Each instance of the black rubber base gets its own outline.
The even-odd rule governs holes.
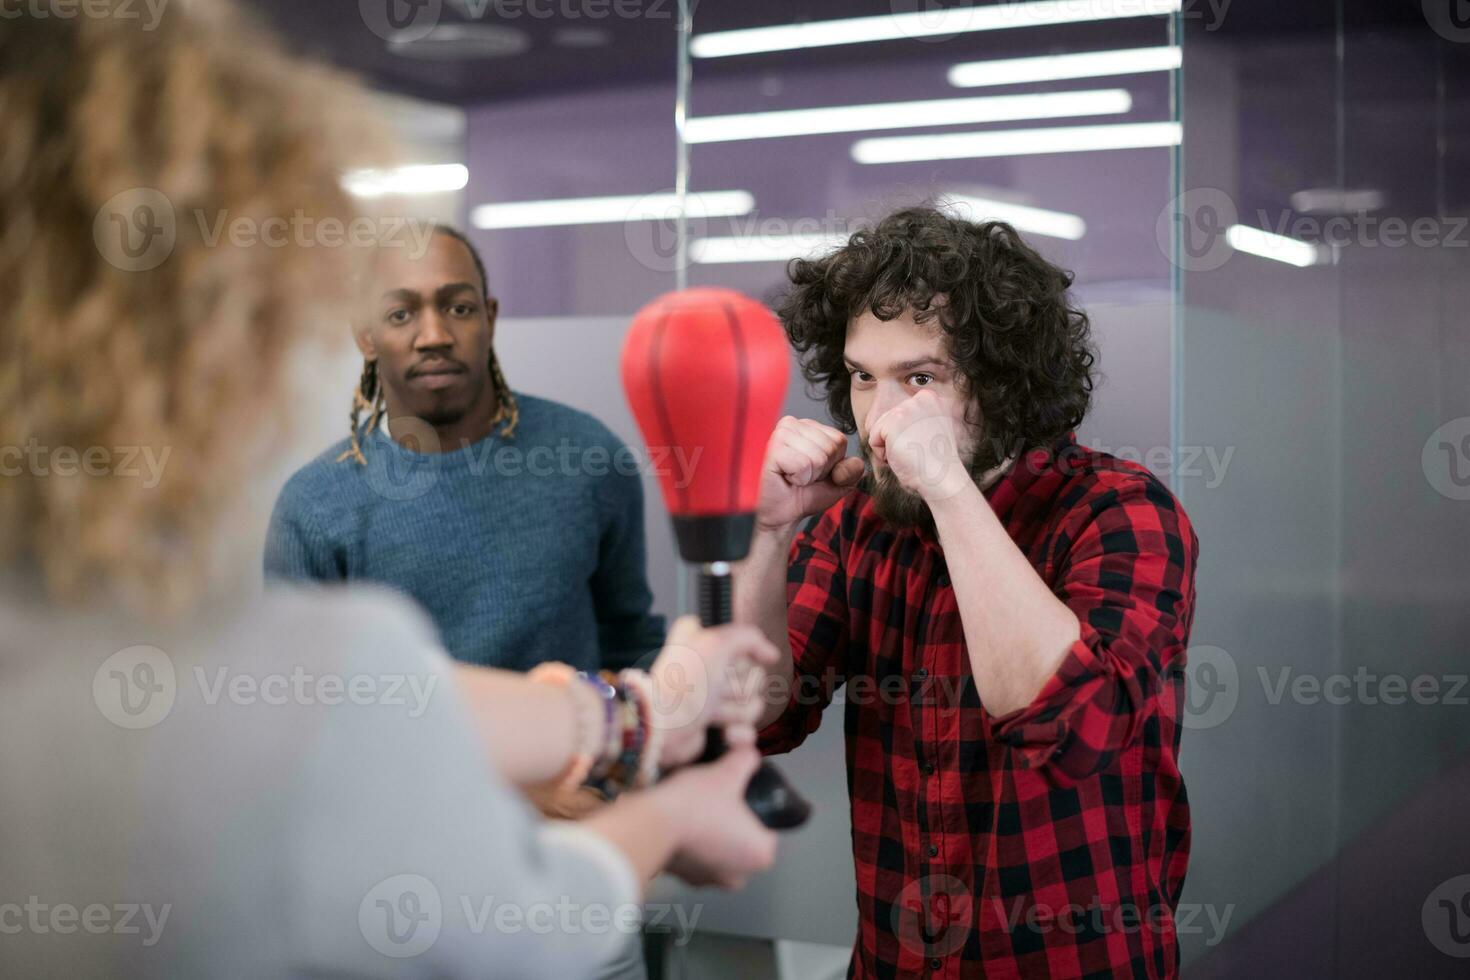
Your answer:
[[[794,829],[806,823],[812,812],[810,804],[793,789],[780,771],[767,762],[762,762],[746,787],[745,796],[748,805],[764,826],[776,830]],[[722,731],[711,729],[707,734],[705,750],[698,761],[704,763],[718,759],[727,749]]]
[[[739,561],[747,556],[754,527],[754,512],[727,515],[705,516],[673,516],[673,524],[680,554],[684,561],[694,564]]]

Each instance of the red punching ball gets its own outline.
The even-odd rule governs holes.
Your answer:
[[[731,289],[698,288],[662,295],[638,313],[626,338],[621,367],[626,395],[653,458],[661,452],[682,454],[682,466],[664,465],[659,476],[683,560],[700,565],[698,608],[704,626],[720,626],[731,619],[733,588],[730,563],[744,557],[749,550],[765,449],[781,412],[790,366],[786,336],[773,314],[761,304]],[[746,786],[745,800],[767,827],[786,829],[804,824],[812,808],[775,768],[763,762]],[[726,750],[720,731],[709,731],[703,761],[708,761]]]
[[[790,370],[789,345],[779,322],[764,305],[733,290],[705,287],[664,294],[638,312],[624,344],[621,369],[626,395],[652,455],[682,453],[681,466],[666,462],[659,475],[665,502],[674,519],[682,557],[691,562],[731,561],[743,557],[748,547],[765,449],[782,409]]]

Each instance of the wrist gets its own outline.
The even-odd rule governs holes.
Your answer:
[[[931,485],[921,494],[937,521],[947,515],[970,512],[976,506],[977,500],[983,504],[983,496],[968,472],[961,471]]]
[[[676,773],[637,795],[645,800],[654,812],[673,850],[677,850],[685,844],[688,834],[684,816],[692,809],[685,799],[684,780]]]
[[[680,767],[694,760],[703,749],[704,733],[694,725],[686,724],[663,730],[658,763],[659,770],[668,770]]]
[[[775,548],[779,550],[790,546],[796,535],[802,519],[787,523],[777,524],[764,524],[757,520],[752,535],[750,551],[754,554],[758,548],[763,549]]]

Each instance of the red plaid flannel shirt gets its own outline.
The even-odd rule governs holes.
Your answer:
[[[816,728],[837,687],[846,684],[844,725],[860,925],[849,977],[1167,977],[1179,972],[1174,918],[1188,862],[1190,823],[1185,789],[1177,763],[1184,697],[1183,665],[1194,604],[1193,580],[1198,542],[1182,509],[1166,488],[1142,467],[1081,446],[1070,438],[1024,455],[984,496],[1047,585],[1078,615],[1082,636],[1031,705],[1001,718],[987,714],[975,692],[959,610],[939,545],[927,530],[892,530],[876,516],[871,499],[858,490],[834,506],[794,542],[788,577],[789,627],[797,680],[787,712],[760,735],[763,752],[788,752]]]

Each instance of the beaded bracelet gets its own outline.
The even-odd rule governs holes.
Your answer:
[[[635,786],[642,788],[654,784],[658,779],[664,730],[656,724],[655,711],[655,690],[652,679],[646,672],[635,668],[622,670],[620,677],[626,687],[635,693],[639,700],[644,726],[648,733],[646,745],[637,770]]]
[[[549,662],[537,666],[527,675],[530,679],[568,689],[575,701],[577,724],[577,752],[556,781],[557,794],[587,787],[608,801],[630,788],[647,786],[656,781],[664,732],[654,723],[655,693],[651,678],[644,671],[629,669],[618,674],[579,672],[565,663]]]
[[[555,793],[573,792],[582,786],[603,753],[608,731],[614,728],[612,704],[604,702],[594,688],[581,682],[578,673],[566,663],[548,662],[539,665],[528,673],[528,679],[567,690],[573,702],[576,725],[575,743],[577,748],[563,771],[555,780]]]
[[[618,698],[620,729],[605,764],[598,766],[587,785],[608,799],[613,799],[635,784],[647,741],[648,731],[636,694],[625,685],[618,683],[619,678],[604,671],[598,679]]]

